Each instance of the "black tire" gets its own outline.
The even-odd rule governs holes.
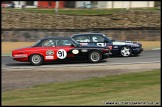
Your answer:
[[[89,53],[88,58],[91,63],[96,63],[100,62],[102,58],[102,54],[98,51],[93,51]]]
[[[132,55],[132,49],[130,47],[126,46],[125,46],[121,48],[120,51],[121,56],[126,57],[128,57]]]
[[[33,65],[41,65],[43,62],[43,57],[41,55],[37,54],[34,54],[30,56],[29,59],[30,63]]]

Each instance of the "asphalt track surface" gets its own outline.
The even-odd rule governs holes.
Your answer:
[[[1,65],[3,70],[4,69],[24,69],[41,68],[39,69],[43,68],[47,68],[60,67],[71,67],[75,66],[73,67],[82,66],[97,66],[112,64],[112,65],[119,64],[130,64],[141,63],[145,63],[160,62],[161,60],[161,50],[144,50],[139,56],[125,57],[111,57],[107,59],[102,61],[102,62],[94,64],[86,62],[87,61],[77,61],[61,62],[57,63],[59,62],[46,63],[40,66],[32,66],[30,63],[26,62],[19,62],[15,61],[9,56],[2,56]]]
[[[161,57],[160,55],[161,51],[159,50],[144,50],[139,56],[135,57],[111,57],[99,63],[94,64],[85,62],[86,61],[80,62],[73,62],[51,63],[47,63],[43,65],[39,66],[33,66],[29,64],[31,63],[18,62],[14,61],[11,57],[7,56],[2,56],[1,65],[2,63],[2,91],[25,88],[26,87],[31,87],[37,85],[50,83],[61,82],[73,81],[86,79],[94,77],[102,77],[108,75],[115,75],[125,73],[136,72],[140,72],[153,69],[159,69],[160,67],[160,63]]]

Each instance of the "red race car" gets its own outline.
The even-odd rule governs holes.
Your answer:
[[[90,62],[95,63],[99,62],[103,59],[109,58],[110,50],[108,47],[103,47],[95,46],[97,47],[87,46],[81,46],[80,44],[70,37],[54,37],[52,38],[45,38],[40,40],[35,44],[32,46],[15,50],[12,51],[12,56],[14,60],[22,62],[29,62],[33,65],[39,65],[43,63],[44,62],[55,61],[59,60],[63,60],[78,59],[76,60],[84,59],[84,58],[89,60]]]

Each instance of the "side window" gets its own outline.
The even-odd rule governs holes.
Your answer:
[[[78,36],[74,38],[77,42],[90,42],[90,36]]]
[[[91,42],[104,42],[105,38],[101,36],[97,35],[93,35],[92,37],[91,35]]]
[[[67,40],[56,40],[56,46],[71,46],[72,45],[71,41]]]
[[[55,43],[53,39],[48,39],[50,40],[47,40],[42,43],[42,47],[54,47],[55,45]]]

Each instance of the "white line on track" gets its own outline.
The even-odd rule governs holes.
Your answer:
[[[46,65],[48,66],[39,66],[25,67],[19,67],[21,66],[17,67],[14,67],[2,68],[2,70],[16,69],[20,69],[18,70],[23,69],[23,70],[26,69],[43,68],[55,68],[70,67],[79,67],[94,66],[106,66],[121,65],[125,65],[140,64],[155,63],[160,63],[160,61],[154,61],[150,62],[140,62],[126,63],[113,63],[99,64],[89,64],[75,65],[65,65],[59,66],[61,65],[55,66],[48,65],[50,66]]]
[[[151,50],[161,50],[161,48],[154,48]]]

